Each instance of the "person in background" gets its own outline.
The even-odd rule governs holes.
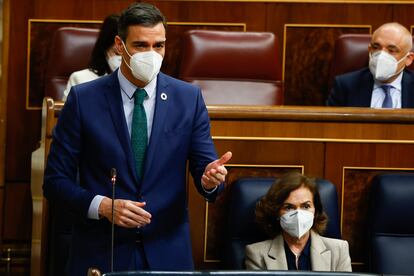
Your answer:
[[[318,189],[313,179],[307,177],[299,173],[288,173],[274,183],[264,197],[256,205],[256,220],[272,239],[252,244],[246,246],[246,255],[245,264],[248,270],[293,270],[316,271],[352,271],[351,262],[347,241],[323,237],[321,235],[325,230],[328,218],[323,209]]]
[[[118,34],[115,38],[115,46],[122,57],[121,67],[112,73],[89,82],[73,86],[60,115],[55,129],[45,172],[43,191],[47,200],[62,209],[66,209],[75,217],[69,258],[66,266],[68,275],[84,275],[90,267],[95,267],[106,273],[111,270],[111,239],[114,232],[113,271],[142,270],[194,270],[189,224],[187,182],[190,172],[197,190],[208,202],[213,202],[223,187],[227,171],[224,164],[230,160],[232,153],[227,151],[218,159],[210,131],[210,121],[200,88],[164,74],[160,70],[165,53],[166,33],[166,20],[157,7],[137,1],[121,13],[118,25]],[[113,222],[115,231],[111,232]]]
[[[100,29],[99,35],[92,51],[91,58],[89,64],[89,68],[74,72],[70,76],[62,100],[65,101],[70,91],[71,87],[78,84],[96,79],[104,75],[109,74],[117,69],[121,63],[121,58],[120,54],[114,45],[114,40],[117,33],[119,15],[112,14],[106,17]]]
[[[336,77],[334,82],[334,86],[326,103],[330,106],[366,107],[379,108],[414,108],[414,73],[406,69],[413,62],[414,56],[412,49],[412,35],[405,27],[397,22],[383,24],[373,33],[371,41],[368,47],[369,57],[369,67],[356,71],[344,74]]]

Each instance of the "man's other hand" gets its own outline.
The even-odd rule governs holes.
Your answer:
[[[224,165],[225,164],[230,160],[232,156],[232,152],[227,152],[218,159],[208,164],[205,169],[203,176],[202,174],[201,182],[205,190],[210,190],[214,188],[221,183],[225,181],[225,177],[227,174],[227,170]]]

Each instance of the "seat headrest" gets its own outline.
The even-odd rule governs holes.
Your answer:
[[[64,27],[57,30],[54,37],[50,53],[47,71],[47,76],[58,75],[63,75],[68,76],[75,71],[87,68],[91,55],[92,50],[94,46],[99,33],[99,29]]]
[[[229,235],[232,237],[251,237],[253,241],[267,238],[262,230],[261,230],[255,222],[255,213],[256,203],[264,196],[275,181],[275,178],[244,178],[239,180],[232,185],[232,195],[230,201],[230,214],[228,222],[230,226],[229,229]]]
[[[281,80],[281,70],[279,66],[277,40],[274,34],[269,32],[241,32],[221,31],[199,30],[191,30],[185,33],[183,41],[184,50],[180,70],[180,78],[189,81],[202,78],[229,79],[264,80]]]
[[[414,193],[414,174],[410,174],[384,174],[376,175],[372,181],[371,197],[370,212],[372,221],[371,226],[372,232],[396,234],[409,234],[414,235],[414,209],[413,205]]]
[[[62,99],[64,89],[66,88],[66,84],[69,77],[73,72],[84,69],[88,67],[92,51],[99,33],[99,29],[80,28],[72,27],[63,27],[55,31],[46,70],[45,85],[45,96],[49,96],[56,100],[57,99]]]
[[[278,81],[271,81],[267,82],[261,81],[254,81],[236,80],[198,79],[191,82],[200,87],[203,95],[204,101],[210,105],[220,105],[224,104],[239,105],[275,105],[282,104],[284,99],[282,82]]]

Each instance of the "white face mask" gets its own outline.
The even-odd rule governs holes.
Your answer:
[[[120,66],[122,59],[123,58],[119,55],[114,55],[106,59],[110,69],[112,70],[110,71],[115,71]]]
[[[313,225],[314,215],[312,212],[298,209],[300,210],[293,210],[286,213],[280,217],[280,224],[283,230],[287,232],[292,237],[300,238],[311,229]]]
[[[135,54],[131,56],[128,51],[123,41],[122,42],[125,50],[130,58],[130,65],[125,61],[126,64],[130,69],[134,77],[143,82],[148,83],[155,78],[155,77],[159,72],[162,64],[163,58],[161,55],[154,51],[148,51],[135,53]]]
[[[398,64],[406,58],[408,54],[406,55],[398,61],[394,57],[388,53],[384,51],[377,51],[372,53],[370,53],[369,68],[372,74],[376,80],[381,81],[385,81],[400,73],[403,69],[398,72],[397,71]]]

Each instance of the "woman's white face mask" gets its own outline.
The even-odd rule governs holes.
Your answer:
[[[119,55],[112,55],[106,59],[110,69],[111,69],[112,72],[116,70],[121,65],[122,57]]]
[[[313,212],[308,211],[299,209],[297,210],[293,210],[286,213],[280,217],[280,222],[281,228],[285,231],[291,236],[299,239],[312,228],[313,224],[314,216]]]
[[[135,53],[135,54],[131,56],[128,51],[123,41],[122,42],[123,46],[127,53],[130,58],[130,65],[125,61],[126,64],[130,69],[134,77],[139,80],[147,84],[154,79],[159,72],[162,64],[163,58],[160,54],[154,51],[148,51]]]
[[[398,64],[402,62],[408,55],[408,53],[398,61],[391,55],[385,51],[370,52],[369,67],[370,71],[376,80],[381,82],[387,80],[400,73],[404,68],[397,72]]]

